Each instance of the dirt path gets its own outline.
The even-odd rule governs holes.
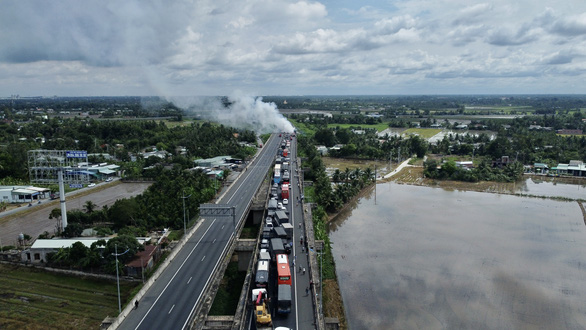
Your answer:
[[[52,209],[59,207],[59,200],[54,200],[41,205],[37,205],[33,207],[0,219],[0,238],[2,245],[16,245],[19,233],[28,234],[34,239],[44,232],[54,233],[56,228],[56,221],[49,219],[49,215]],[[110,206],[118,199],[128,198],[139,194],[146,190],[151,183],[122,183],[118,184],[114,184],[90,190],[86,193],[66,197],[67,210],[82,209],[86,201],[90,200],[100,208],[106,205]]]

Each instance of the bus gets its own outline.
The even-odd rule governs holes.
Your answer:
[[[258,262],[255,281],[256,288],[263,288],[267,287],[269,276],[269,261],[265,260],[259,260]]]
[[[282,184],[281,195],[282,199],[289,199],[289,185],[287,184]]]
[[[288,256],[285,254],[280,254],[278,255],[277,256],[277,263],[278,283],[279,285],[284,284],[292,285],[291,272],[288,260]]]

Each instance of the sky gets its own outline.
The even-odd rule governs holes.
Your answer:
[[[123,0],[59,0],[3,0],[0,5],[0,97],[19,96],[115,96],[119,95],[198,96],[230,95],[236,91],[245,95],[476,94],[586,94],[586,0],[547,1],[541,0],[494,1],[454,0],[405,0],[373,1],[328,0],[318,1],[254,0]]]

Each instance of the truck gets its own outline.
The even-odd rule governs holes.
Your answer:
[[[261,329],[261,327],[272,327],[272,321],[271,314],[269,311],[269,306],[267,306],[267,289],[252,289],[252,303],[254,304],[255,312],[255,318],[257,329]]]
[[[284,228],[280,227],[275,227],[273,228],[274,234],[275,236],[282,239],[285,243],[287,239],[287,234]]]
[[[271,260],[275,262],[276,260],[276,255],[281,254],[285,254],[286,252],[282,239],[278,238],[272,238],[270,241]]]
[[[277,210],[274,215],[273,219],[276,219],[280,226],[281,225],[289,222],[289,219],[287,215],[284,211],[280,210]]]
[[[278,290],[277,313],[279,314],[289,314],[291,311],[291,285],[283,284],[279,284],[278,286]]]
[[[283,184],[281,190],[281,198],[284,199],[289,199],[289,184]]]
[[[290,239],[292,239],[293,233],[293,229],[294,229],[292,224],[287,222],[288,223],[284,223],[281,225],[283,229],[284,229],[287,234],[287,238]]]

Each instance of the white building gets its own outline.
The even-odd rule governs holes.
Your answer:
[[[0,202],[15,203],[28,203],[44,199],[50,198],[51,189],[31,186],[0,186]]]

